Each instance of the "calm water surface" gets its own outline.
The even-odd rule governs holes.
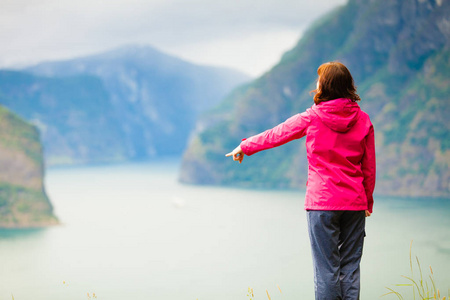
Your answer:
[[[135,164],[48,170],[46,178],[46,188],[62,225],[54,228],[36,230],[0,230],[0,299],[41,300],[87,299],[87,293],[96,293],[98,299],[114,300],[119,299],[211,299],[220,300],[246,299],[247,287],[254,287],[255,299],[266,299],[265,290],[270,292],[272,299],[313,299],[313,273],[303,205],[304,192],[280,191],[260,191],[210,187],[188,186],[177,183],[178,161],[166,161]],[[365,246],[362,265],[362,299],[377,299],[387,291],[384,287],[407,282],[399,275],[409,275],[409,245],[413,239],[413,254],[419,257],[424,273],[428,277],[430,264],[442,292],[450,287],[450,207],[448,199],[428,201],[424,199],[394,199],[377,197],[374,213],[367,221]],[[284,294],[278,292],[277,283]]]

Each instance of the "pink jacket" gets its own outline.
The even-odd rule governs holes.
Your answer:
[[[242,141],[241,148],[245,155],[251,155],[263,150],[279,146],[295,139],[300,139],[306,135],[307,156],[309,167],[305,203],[305,210],[368,210],[372,212],[376,170],[375,157],[374,130],[368,115],[360,109],[359,105],[349,99],[340,98],[314,105],[309,109],[288,119],[284,122],[271,129]]]

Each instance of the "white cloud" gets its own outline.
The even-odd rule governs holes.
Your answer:
[[[267,0],[263,1],[253,0],[82,0],[75,1],[64,0],[0,0],[0,66],[10,66],[46,60],[67,58],[102,51],[125,44],[135,43],[152,45],[176,55],[197,62],[234,67],[252,74],[261,73],[277,61],[281,54],[295,43],[304,28],[318,16],[338,5],[343,4],[346,0]]]
[[[253,76],[257,76],[267,71],[280,60],[282,54],[293,47],[299,38],[299,33],[296,31],[283,30],[285,31],[273,31],[259,32],[223,39],[216,39],[212,41],[206,41],[197,43],[187,44],[178,49],[178,51],[173,53],[183,58],[197,63],[209,65],[217,65],[229,67],[242,70]],[[171,49],[167,49],[167,52],[172,53]]]

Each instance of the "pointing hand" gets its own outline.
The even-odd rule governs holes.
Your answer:
[[[239,161],[239,163],[242,163],[244,156],[244,154],[240,146],[238,146],[231,152],[225,155],[227,157],[232,156],[234,161]]]

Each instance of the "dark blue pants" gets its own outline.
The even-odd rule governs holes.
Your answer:
[[[308,210],[307,215],[308,229],[311,243],[314,271],[315,292],[316,300],[354,300],[359,299],[360,291],[360,263],[362,254],[365,231],[365,211],[318,211]]]

